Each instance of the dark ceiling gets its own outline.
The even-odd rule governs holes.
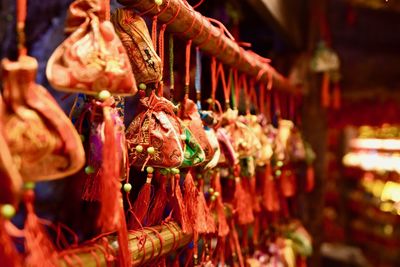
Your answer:
[[[400,15],[395,8],[389,8],[373,9],[366,6],[350,5],[347,1],[341,0],[329,0],[327,11],[332,37],[332,46],[338,53],[341,59],[343,92],[349,96],[360,95],[370,96],[395,93],[400,87],[400,54],[399,50],[400,46]]]

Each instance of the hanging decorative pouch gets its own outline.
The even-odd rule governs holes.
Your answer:
[[[252,131],[259,141],[261,145],[257,152],[255,156],[255,162],[257,166],[263,166],[269,163],[269,161],[272,155],[272,147],[270,142],[263,128],[260,123],[259,118],[255,115],[250,114],[250,102],[256,106],[256,111],[261,111],[264,104],[262,99],[258,101],[254,86],[254,82],[250,80],[250,84],[249,88],[245,87],[247,103],[246,104],[247,114],[245,118],[247,125]],[[260,99],[264,94],[264,93],[260,94]],[[260,91],[264,89],[260,88]],[[260,102],[260,105],[257,104]]]
[[[3,133],[15,163],[24,181],[37,181],[61,178],[77,172],[84,165],[84,152],[80,138],[72,124],[45,88],[35,83],[35,78],[38,65],[34,58],[27,56],[20,56],[18,62],[11,62],[6,59],[2,61],[3,77],[3,100],[0,118],[3,125]]]
[[[256,154],[259,149],[260,149],[261,145],[259,141],[251,129],[246,125],[238,120],[238,111],[236,110],[229,109],[224,113],[224,117],[228,122],[225,128],[232,142],[233,146],[235,150],[238,154],[239,158],[244,158],[252,156]]]
[[[239,120],[238,112],[237,108],[232,109],[228,109],[224,114],[224,118],[226,122],[225,128],[227,131],[232,141],[234,149],[238,154],[239,158],[243,158],[250,157],[256,155],[261,148],[261,144],[257,137],[251,129],[245,124]],[[239,98],[239,89],[240,83],[237,77],[237,73],[236,71],[234,76],[235,84],[235,101],[233,102],[235,107]],[[245,86],[246,82],[242,82],[242,85]],[[241,80],[244,81],[244,76],[242,76]]]
[[[22,178],[15,164],[14,164],[11,152],[3,135],[4,130],[2,124],[0,124],[0,175],[1,179],[0,194],[0,204],[17,204],[17,197],[22,187]],[[0,94],[0,110],[3,110],[3,101]]]
[[[274,154],[276,155],[277,160],[283,160],[287,159],[287,155],[288,149],[287,150],[288,145],[288,141],[292,131],[294,125],[292,121],[286,120],[282,120],[282,118],[279,122],[276,141]]]
[[[159,82],[162,78],[162,65],[160,57],[157,54],[153,46],[152,40],[145,22],[142,17],[135,13],[134,9],[122,8],[118,8],[112,16],[112,21],[116,31],[122,42],[128,54],[132,68],[134,74],[137,82],[146,84]]]
[[[238,162],[238,159],[237,154],[234,148],[230,138],[225,128],[218,128],[216,133],[221,151],[222,152],[218,163],[220,164],[224,164],[232,166]]]
[[[296,162],[303,161],[306,159],[306,151],[303,139],[302,138],[300,131],[295,127],[294,126],[288,139],[288,147],[287,147],[290,158],[292,162]]]
[[[206,160],[207,161],[211,160],[214,154],[214,149],[211,145],[207,137],[206,131],[203,126],[203,122],[202,121],[196,104],[192,100],[188,99],[185,102],[185,111],[183,116],[184,122],[192,132],[194,134],[205,154]]]
[[[299,221],[294,221],[289,224],[288,228],[285,233],[286,236],[293,241],[292,245],[296,253],[304,257],[308,257],[313,254],[312,253],[313,250],[312,245],[312,239],[309,233]]]
[[[104,141],[104,130],[105,124],[103,112],[103,103],[94,99],[89,99],[84,110],[79,118],[78,124],[78,128],[82,128],[83,119],[87,116],[85,110],[90,112],[89,118],[88,143],[88,149],[85,172],[87,177],[83,189],[82,199],[89,201],[99,201],[101,198],[101,190],[99,181],[101,180],[102,173]],[[115,135],[116,153],[118,158],[117,160],[120,164],[120,177],[121,179],[125,176],[126,158],[126,151],[125,134],[123,122],[118,111],[114,106],[118,103],[118,98],[112,105],[110,116],[112,121],[115,126]]]
[[[70,5],[69,12],[66,29],[70,29],[80,24],[75,30],[53,53],[48,62],[46,70],[46,75],[50,83],[53,87],[62,91],[75,92],[80,92],[97,95],[100,91],[107,89],[112,95],[131,95],[137,93],[136,83],[129,63],[129,59],[121,42],[114,30],[113,25],[105,19],[107,11],[103,0],[76,0]]]
[[[163,98],[157,97],[153,91],[151,95],[140,100],[140,104],[138,108],[140,112],[131,123],[126,131],[126,136],[128,148],[128,156],[131,165],[142,168],[146,165],[162,168],[171,168],[180,166],[184,160],[183,153],[183,144],[180,137],[181,131],[180,124],[174,112],[175,106],[169,101]]]

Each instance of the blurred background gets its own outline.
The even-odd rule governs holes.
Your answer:
[[[400,68],[400,1],[396,0],[232,0],[216,1],[206,0],[198,9],[203,15],[221,20],[239,41],[251,43],[254,51],[265,57],[272,59],[273,66],[286,76],[303,91],[303,104],[297,115],[305,137],[311,144],[318,156],[315,165],[316,177],[316,188],[311,194],[300,196],[304,202],[299,213],[308,226],[315,243],[315,251],[310,266],[400,266]],[[44,70],[47,60],[52,52],[64,38],[63,27],[69,0],[28,1],[27,38],[29,53],[38,59],[40,68],[37,82],[47,87],[65,110],[69,109],[72,99],[61,100],[64,94],[51,89],[45,79]],[[0,0],[0,57],[16,58],[16,40],[14,32],[15,18],[15,4],[13,0]],[[57,209],[57,202],[63,195],[56,195],[63,183],[59,181],[38,186],[40,194],[37,199],[43,203],[43,216],[51,217],[51,208]],[[313,64],[321,51],[328,54],[327,65],[331,64],[329,73],[332,84],[330,105],[321,104],[321,84],[326,73]],[[198,1],[189,1],[192,5]]]

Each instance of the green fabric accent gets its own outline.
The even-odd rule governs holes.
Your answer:
[[[296,252],[298,254],[307,257],[312,255],[313,250],[311,242],[304,236],[296,232],[290,232],[286,234],[288,238],[292,240],[293,242],[293,248]]]
[[[200,164],[200,163],[204,162],[205,158],[205,153],[196,139],[193,135],[191,131],[186,127],[183,127],[183,133],[186,137],[185,141],[184,154],[184,158],[183,162],[181,166],[182,168],[195,166]]]

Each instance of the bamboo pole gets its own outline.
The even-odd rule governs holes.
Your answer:
[[[152,259],[164,256],[171,252],[188,244],[192,238],[192,234],[184,234],[176,222],[171,222],[156,227],[135,231],[129,233],[129,248],[132,258],[133,266],[137,266],[145,263]],[[100,239],[88,245],[83,245],[76,248],[64,250],[59,257],[59,266],[63,267],[72,266],[99,267],[97,266],[115,266],[115,260],[118,249],[118,243],[114,234]]]
[[[253,77],[259,77],[261,82],[268,83],[271,77],[274,89],[294,93],[301,93],[295,87],[291,85],[287,79],[280,74],[262,58],[251,51],[247,51],[241,47],[233,40],[227,37],[219,28],[215,26],[205,17],[181,0],[164,0],[160,6],[155,5],[154,0],[118,0],[118,2],[126,6],[131,7],[147,15],[153,16],[158,14],[158,20],[162,23],[169,23],[167,29],[171,33],[177,34],[182,38],[186,40],[190,39],[205,52],[215,57],[221,62]]]

